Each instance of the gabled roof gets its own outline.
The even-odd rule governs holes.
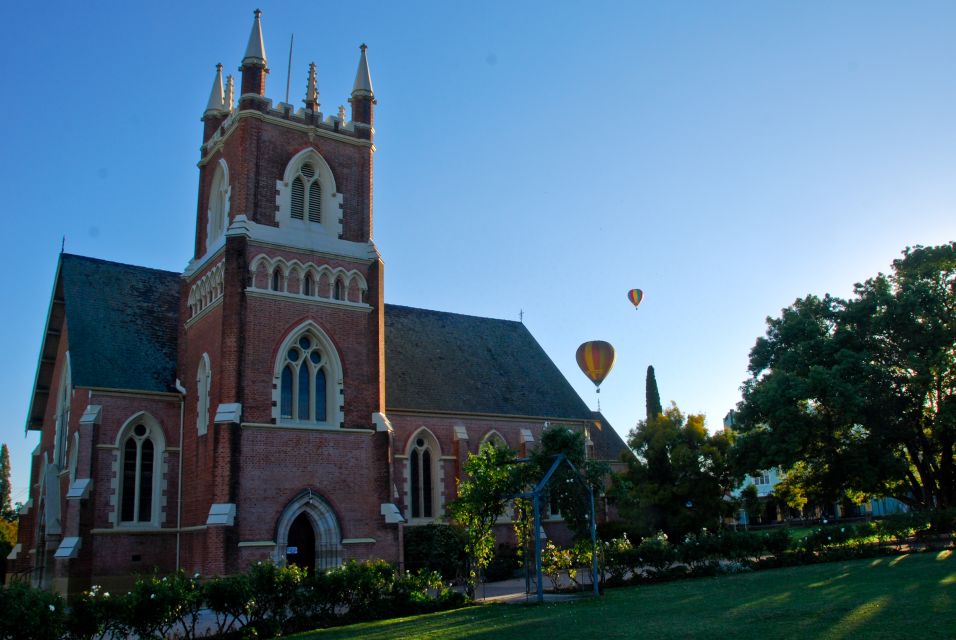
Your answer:
[[[522,323],[392,305],[385,305],[386,404],[387,410],[500,415],[555,419],[592,420],[591,412],[527,329]]]
[[[594,457],[598,460],[614,462],[620,462],[622,453],[631,452],[623,439],[610,424],[600,411],[592,412],[594,425],[590,430],[590,438],[593,445]]]
[[[168,392],[174,391],[176,368],[180,283],[180,274],[65,254],[61,257],[61,271],[70,343],[72,379],[75,386]]]
[[[180,274],[68,254],[61,254],[36,377],[27,428],[40,428],[52,386],[53,367],[65,318],[68,333],[72,385],[77,386],[160,392],[173,391],[175,383]]]

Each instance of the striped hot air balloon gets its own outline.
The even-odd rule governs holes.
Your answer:
[[[606,377],[613,366],[615,358],[614,348],[607,342],[598,340],[583,343],[578,348],[576,354],[576,360],[581,370],[595,385],[600,392],[599,386]]]
[[[641,303],[643,299],[644,295],[642,289],[632,289],[628,292],[627,296],[629,300],[634,306],[636,310]]]

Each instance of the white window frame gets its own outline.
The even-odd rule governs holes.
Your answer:
[[[314,149],[310,147],[299,152],[288,163],[282,178],[276,182],[276,201],[277,209],[276,218],[281,228],[304,233],[322,233],[337,239],[342,234],[341,211],[343,199],[341,194],[337,193],[336,184],[332,171],[325,159]],[[301,168],[308,163],[315,168],[315,177],[311,181],[318,182],[321,193],[321,222],[313,222],[309,221],[308,202],[309,184],[304,184],[304,214],[302,219],[292,218],[292,183],[301,173]]]

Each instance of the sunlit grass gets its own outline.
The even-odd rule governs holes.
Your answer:
[[[463,639],[576,640],[595,637],[607,640],[621,638],[670,639],[732,637],[736,640],[786,638],[871,638],[879,640],[918,638],[924,640],[956,637],[956,555],[914,554],[882,563],[864,560],[770,570],[734,576],[679,581],[665,584],[608,590],[604,598],[540,605],[482,605],[456,611],[333,629],[295,636],[317,640],[364,638],[387,640],[420,638]]]

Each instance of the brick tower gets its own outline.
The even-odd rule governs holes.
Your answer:
[[[224,84],[219,64],[205,113],[194,255],[183,275],[178,375],[187,392],[182,447],[183,471],[180,538],[181,567],[207,574],[232,573],[254,561],[269,559],[322,567],[355,557],[399,558],[399,531],[393,503],[390,427],[384,416],[383,265],[372,239],[373,112],[375,101],[364,44],[351,97],[351,122],[341,107],[335,116],[321,113],[315,65],[310,65],[303,109],[282,102],[275,108],[265,94],[269,70],[258,9],[242,63],[238,103],[234,102],[232,77]]]

